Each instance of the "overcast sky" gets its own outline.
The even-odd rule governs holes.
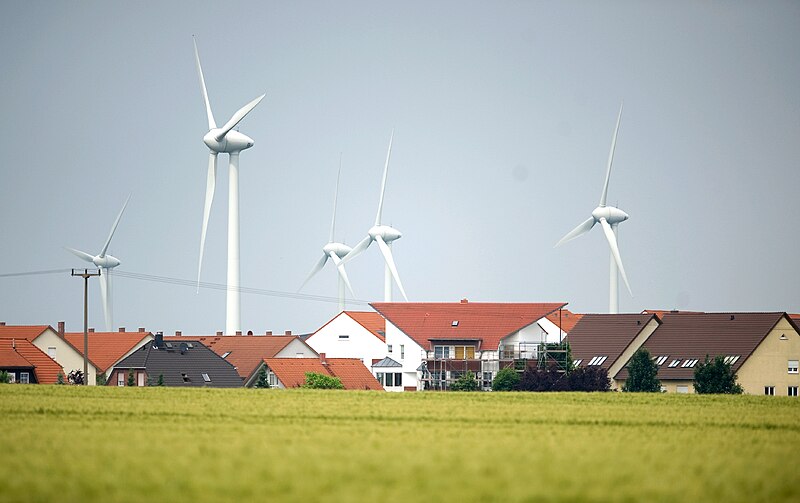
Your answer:
[[[404,235],[393,247],[400,275],[411,301],[478,301],[567,302],[575,312],[605,312],[608,308],[609,249],[599,228],[555,250],[554,243],[588,216],[598,203],[617,110],[625,100],[608,199],[632,216],[620,226],[620,251],[635,297],[620,290],[621,312],[672,308],[715,311],[800,311],[800,266],[796,220],[800,212],[800,3],[796,2],[692,2],[435,2],[315,1],[217,3],[179,2],[2,2],[0,21],[0,149],[5,153],[0,169],[0,274],[84,267],[64,246],[98,253],[126,196],[133,195],[109,251],[122,261],[119,272],[191,280],[196,277],[208,151],[201,140],[208,127],[193,56],[192,35],[196,35],[212,106],[218,124],[262,92],[268,95],[239,126],[256,144],[241,154],[241,284],[261,293],[241,295],[243,330],[312,332],[336,313],[337,278],[329,264],[302,292],[332,301],[290,298],[318,259],[328,237],[339,153],[343,159],[336,238],[354,246],[374,222],[387,143],[393,127],[395,135],[383,217]],[[120,276],[114,284],[115,325],[195,334],[212,333],[225,327],[225,292]],[[0,319],[10,324],[53,324],[65,319],[69,331],[82,330],[82,281],[66,273],[0,278]],[[203,281],[225,284],[227,228],[227,156],[221,154],[217,189],[208,232]],[[360,301],[382,301],[384,265],[374,245],[347,267]],[[89,326],[104,327],[97,280],[90,283]]]

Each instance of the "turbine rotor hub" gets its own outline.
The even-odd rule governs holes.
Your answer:
[[[323,247],[323,252],[327,255],[332,252],[341,259],[345,257],[352,249],[352,248],[344,244],[332,242],[327,244]]]
[[[623,211],[613,206],[601,206],[592,211],[592,216],[598,223],[602,217],[610,224],[617,224],[629,219],[629,215]]]
[[[217,140],[216,138],[222,130],[218,128],[211,130],[203,136],[203,140],[207,147],[214,152],[219,153],[233,153],[241,151],[254,146],[254,140],[246,135],[234,130],[229,131],[223,136],[221,140]]]
[[[379,225],[377,226],[373,226],[368,232],[369,236],[374,240],[378,235],[382,238],[384,242],[389,243],[402,237],[402,233],[398,230],[386,225]]]

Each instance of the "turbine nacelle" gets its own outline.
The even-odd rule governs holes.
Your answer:
[[[605,219],[610,225],[618,224],[629,219],[629,215],[623,211],[615,207],[609,206],[600,206],[592,211],[592,216],[598,223],[601,219]]]
[[[327,257],[332,253],[340,259],[343,259],[353,249],[345,244],[332,242],[325,245],[322,250]]]
[[[376,225],[369,229],[368,234],[373,241],[376,237],[380,236],[385,243],[389,243],[402,237],[402,233],[398,230],[386,225]]]
[[[95,266],[102,268],[108,268],[108,269],[116,267],[121,264],[120,260],[110,255],[106,255],[102,257],[96,256],[91,259]]]
[[[219,128],[213,128],[203,137],[203,141],[210,150],[216,153],[236,153],[251,147],[254,145],[254,140],[239,131],[232,130],[225,133],[223,129]]]

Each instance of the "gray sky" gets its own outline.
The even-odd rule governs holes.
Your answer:
[[[625,102],[608,199],[632,216],[620,226],[620,250],[635,296],[620,291],[620,310],[629,312],[649,308],[800,311],[800,264],[794,219],[800,211],[800,59],[800,5],[796,2],[251,2],[199,5],[195,2],[1,2],[0,7],[0,148],[6,155],[0,169],[0,274],[85,266],[62,246],[98,252],[127,194],[134,194],[109,251],[123,261],[118,271],[192,280],[196,274],[208,151],[202,142],[206,121],[193,55],[192,34],[196,35],[213,110],[219,123],[263,91],[268,96],[239,126],[257,144],[241,156],[241,254],[243,287],[295,293],[327,243],[339,152],[343,160],[336,238],[354,246],[373,224],[389,133],[396,130],[383,219],[405,234],[394,246],[395,261],[411,301],[564,301],[577,312],[607,311],[609,251],[599,228],[555,250],[552,246],[597,206],[617,110]],[[115,325],[206,334],[225,327],[225,292],[116,276],[114,286]],[[0,320],[15,324],[53,324],[66,319],[68,331],[82,328],[82,280],[63,274],[0,278]],[[312,332],[336,313],[336,303],[264,295],[242,294],[243,330]],[[207,241],[203,281],[225,283],[227,227],[227,156],[222,156]],[[358,299],[383,300],[383,265],[376,246],[347,266]],[[330,264],[302,292],[335,298],[336,275]],[[90,326],[104,327],[97,281],[90,288]]]

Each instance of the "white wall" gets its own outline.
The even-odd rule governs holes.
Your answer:
[[[64,368],[65,376],[65,380],[70,371],[75,370],[79,370],[83,371],[84,361],[83,355],[72,347],[66,340],[61,338],[54,330],[48,328],[32,342],[47,355],[48,353],[48,347],[56,347],[56,356],[55,360]],[[96,369],[90,361],[88,364],[88,374],[87,385],[96,385]],[[91,359],[91,351],[88,358]]]
[[[384,356],[388,356],[402,365],[402,367],[388,368],[384,371],[391,372],[403,372],[403,387],[416,387],[419,391],[421,388],[421,384],[417,370],[425,357],[425,352],[422,347],[387,320],[386,323],[386,346],[384,350]],[[402,391],[402,388],[390,387],[383,386],[388,391]],[[382,369],[373,369],[373,375]],[[388,345],[392,345],[392,351],[388,352]]]
[[[351,318],[344,312],[342,312],[305,341],[316,353],[325,353],[328,358],[360,358],[367,368],[371,368],[373,359],[383,359],[386,355],[386,346],[378,337]],[[339,335],[348,335],[348,339],[341,339]]]
[[[317,358],[319,356],[311,346],[299,339],[295,339],[275,355],[275,357],[282,358]],[[327,356],[334,357],[331,354]]]

